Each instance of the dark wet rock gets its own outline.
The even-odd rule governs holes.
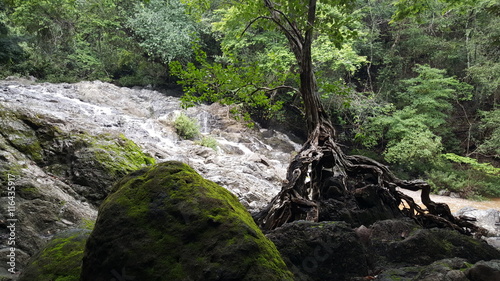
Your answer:
[[[107,281],[113,278],[113,272],[123,272],[136,279],[152,281],[161,280],[292,280],[291,275],[275,247],[262,233],[255,224],[247,211],[230,192],[210,181],[204,179],[188,166],[179,162],[169,161],[131,173],[120,181],[115,187],[115,192],[110,195],[99,208],[99,215],[94,229],[87,243],[83,262],[82,281]]]
[[[500,252],[482,240],[461,234],[456,231],[445,229],[423,229],[409,220],[389,220],[378,222],[371,226],[373,230],[369,247],[374,265],[381,267],[390,266],[391,264],[408,265],[427,265],[441,259],[452,258],[457,257],[467,259],[471,264],[481,260],[488,260],[500,258]]]
[[[443,229],[423,229],[410,219],[392,219],[377,222],[368,227],[363,225],[354,229],[348,224],[344,222],[324,222],[316,223],[301,221],[289,223],[266,234],[275,244],[289,267],[299,280],[320,280],[324,281],[365,280],[379,276],[376,280],[390,280],[467,281],[465,271],[481,260],[500,259],[500,252],[486,243],[482,240],[463,235],[455,231]]]
[[[500,280],[500,260],[493,260],[489,261],[481,261],[477,263],[469,269],[465,273],[469,280],[474,281],[496,281]]]
[[[355,193],[346,198],[342,198],[341,200],[333,199],[334,198],[322,201],[320,205],[320,210],[319,217],[321,221],[344,221],[348,223],[353,227],[357,227],[361,225],[370,225],[377,221],[401,217],[401,214],[395,213],[388,208],[381,197],[377,193],[377,189],[370,185],[357,189]],[[336,179],[333,177],[324,182],[324,186],[322,188],[322,192],[330,193],[334,196],[341,193],[336,191]]]
[[[366,276],[369,272],[369,266],[367,262],[367,252],[361,241],[353,229],[344,222],[321,222],[317,223],[302,221],[296,221],[285,225],[268,233],[267,237],[273,241],[280,252],[288,266],[296,276],[296,280],[347,280],[352,277],[359,276]]]
[[[388,269],[378,275],[376,280],[385,281],[392,281],[396,280],[405,281],[421,280],[430,281],[466,281],[470,280],[466,276],[465,272],[471,265],[467,260],[459,258],[447,259],[439,260],[427,266],[410,266],[391,269]]]

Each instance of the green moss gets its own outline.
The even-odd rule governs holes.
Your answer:
[[[21,185],[16,188],[17,190],[18,195],[21,197],[29,200],[42,197],[43,196],[40,192],[36,186],[32,186],[31,183],[26,183],[25,185]]]
[[[20,281],[36,280],[39,281],[80,281],[81,266],[85,245],[87,239],[90,231],[86,230],[75,230],[60,234],[55,238],[49,242],[47,246],[35,257],[24,271],[19,280]]]
[[[91,219],[83,219],[80,225],[81,225],[81,228],[88,230],[93,230],[95,226],[96,221]]]
[[[43,158],[43,151],[39,140],[38,139],[35,129],[28,125],[33,125],[32,118],[26,115],[11,111],[3,107],[0,107],[0,125],[1,129],[0,132],[11,145],[21,152],[29,156],[33,161],[41,161]]]
[[[109,231],[126,221],[134,230],[133,237],[141,237],[141,244],[135,242],[131,237],[119,236],[130,252],[142,252],[141,261],[147,263],[151,272],[145,274],[139,261],[129,266],[148,280],[216,280],[221,272],[230,276],[239,276],[240,280],[292,280],[292,275],[288,270],[274,244],[264,236],[250,215],[233,194],[214,183],[204,179],[188,166],[179,162],[166,162],[134,172],[125,177],[116,185],[115,190],[101,205],[99,217],[94,232],[104,233],[103,227]],[[112,238],[96,237],[95,245],[106,243]]]
[[[144,153],[141,148],[132,141],[128,139],[122,134],[118,136],[106,135],[97,135],[99,136],[82,135],[80,136],[84,141],[89,143],[89,147],[93,152],[96,161],[108,171],[111,176],[122,176],[129,172],[155,163],[155,159],[152,157]]]

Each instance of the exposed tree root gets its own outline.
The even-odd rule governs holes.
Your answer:
[[[269,230],[276,228],[288,222],[298,220],[319,221],[322,202],[333,199],[340,201],[351,198],[370,189],[382,200],[384,205],[394,213],[412,218],[421,225],[425,227],[433,227],[450,228],[465,234],[471,234],[486,235],[486,230],[474,225],[469,222],[453,216],[447,204],[433,202],[430,198],[431,187],[424,180],[400,180],[385,166],[369,158],[362,156],[346,156],[334,140],[334,131],[327,120],[320,123],[310,135],[308,140],[289,166],[286,179],[280,192],[262,212],[256,215],[255,219],[262,229]],[[412,198],[397,190],[397,188],[401,188],[416,191],[421,190],[421,200],[425,207],[418,206]]]

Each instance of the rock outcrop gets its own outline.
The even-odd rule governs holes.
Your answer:
[[[488,232],[488,237],[484,237],[487,243],[500,250],[500,210],[493,209],[481,210],[471,207],[466,207],[459,210],[455,215],[466,218],[476,225],[485,228]]]
[[[500,252],[483,241],[446,229],[423,229],[409,219],[392,219],[377,222],[368,227],[363,226],[353,229],[344,222],[326,222],[314,223],[302,221],[298,221],[287,224],[268,233],[267,236],[275,243],[283,258],[298,280],[318,281],[370,280],[378,276],[377,280],[413,280],[466,281],[466,270],[473,268],[475,263],[480,264],[484,261],[500,260]],[[481,269],[472,270],[472,275]]]
[[[63,230],[77,227],[89,220],[94,220],[96,216],[96,208],[109,192],[114,182],[129,172],[154,162],[155,160],[141,151],[139,147],[122,135],[92,135],[82,132],[65,132],[54,124],[62,122],[48,116],[38,115],[19,107],[4,106],[0,104],[0,185],[8,188],[2,188],[0,202],[0,251],[16,247],[15,267],[8,268],[19,271],[31,256],[38,252],[53,235]],[[6,271],[7,255],[0,255],[0,271]],[[15,229],[7,229],[11,224],[15,224]],[[6,240],[10,237],[15,239]]]
[[[126,274],[139,280],[158,281],[165,280],[292,280],[292,276],[272,242],[265,237],[253,221],[251,216],[234,195],[225,189],[210,181],[204,179],[191,168],[179,162],[169,161],[131,173],[120,181],[115,187],[114,191],[100,207],[95,227],[86,245],[82,271],[82,281],[107,281],[114,278],[114,273]]]
[[[11,233],[7,219],[17,219],[15,232],[16,238],[16,272],[21,271],[29,258],[40,250],[54,234],[68,229],[80,227],[83,222],[95,219],[98,206],[107,195],[115,181],[131,171],[136,170],[155,161],[180,160],[188,163],[205,177],[231,190],[249,210],[256,210],[264,206],[278,191],[290,153],[297,147],[283,134],[269,130],[250,130],[230,116],[229,109],[217,104],[188,109],[186,114],[199,120],[202,132],[217,139],[218,151],[198,145],[192,141],[179,139],[172,126],[175,116],[181,112],[179,99],[152,90],[122,88],[98,81],[67,84],[36,83],[17,78],[7,81],[0,81],[0,182],[2,186],[15,185],[15,200],[10,200],[8,190],[2,188],[0,202],[0,252],[8,251],[7,239]],[[9,275],[6,255],[0,255],[0,275]],[[16,207],[11,218],[8,209],[10,201],[15,201]]]
[[[475,263],[481,260],[485,260],[500,259],[500,251],[489,245],[485,241],[461,234],[454,230],[436,228],[428,229],[423,229],[410,220],[387,220],[374,223],[370,228],[372,231],[367,247],[372,258],[372,263],[375,267],[386,268],[396,265],[428,265],[438,260],[457,257],[466,259],[470,263]]]

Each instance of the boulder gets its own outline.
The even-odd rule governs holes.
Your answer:
[[[280,252],[288,266],[296,276],[296,280],[335,280],[337,281],[348,280],[352,277],[369,275],[369,266],[367,262],[368,254],[360,239],[353,229],[344,222],[317,222],[296,221],[284,225],[268,233],[267,237],[273,241]]]
[[[204,179],[191,168],[181,162],[169,161],[131,173],[116,184],[114,191],[101,205],[95,227],[87,242],[83,262],[82,281],[106,281],[116,278],[154,281],[160,280],[292,280],[292,274],[288,270],[274,244],[265,237],[253,221],[251,217],[235,196],[225,189],[210,181]]]
[[[370,227],[373,230],[370,238],[370,242],[368,246],[372,262],[376,268],[381,268],[409,265],[428,265],[442,259],[453,258],[457,257],[466,259],[470,263],[475,263],[481,260],[500,259],[500,251],[489,245],[485,241],[461,234],[455,230],[434,228],[430,229],[424,229],[412,222],[411,220],[406,219],[404,220],[389,220],[377,222]]]
[[[298,280],[318,281],[369,280],[378,276],[376,280],[387,280],[467,281],[466,271],[476,263],[481,264],[481,260],[488,261],[500,259],[500,252],[483,241],[448,229],[424,229],[408,218],[379,221],[368,227],[362,226],[353,229],[347,222],[326,221],[317,223],[302,221],[291,222],[271,231],[267,235],[275,244],[283,258]],[[497,269],[490,261],[487,266]]]
[[[90,233],[89,229],[75,229],[59,233],[37,254],[33,256],[25,269],[19,277],[18,281],[31,281],[35,280],[40,281],[62,280],[67,281],[79,281],[80,277],[82,260],[86,241]]]
[[[490,261],[481,261],[477,263],[472,267],[465,272],[466,276],[468,277],[470,281],[496,281],[500,280],[500,260],[492,260]]]
[[[447,259],[439,260],[427,266],[410,266],[391,269],[386,270],[377,276],[376,280],[385,281],[391,281],[395,280],[406,281],[420,280],[431,281],[469,281],[464,271],[468,269],[471,265],[464,259],[458,258]]]
[[[466,207],[459,210],[456,214],[458,216],[469,218],[473,224],[484,228],[488,231],[490,236],[496,237],[500,237],[500,210],[492,209],[485,210],[481,210],[471,207]]]
[[[319,217],[320,221],[344,221],[348,223],[353,227],[357,227],[363,225],[370,225],[377,221],[402,217],[401,213],[394,213],[391,208],[388,208],[382,197],[389,194],[380,194],[376,185],[368,185],[358,189],[350,195],[345,195],[338,191],[340,178],[333,176],[323,182],[322,192],[329,193],[332,198],[320,202]],[[339,196],[344,196],[340,199],[332,199]]]

